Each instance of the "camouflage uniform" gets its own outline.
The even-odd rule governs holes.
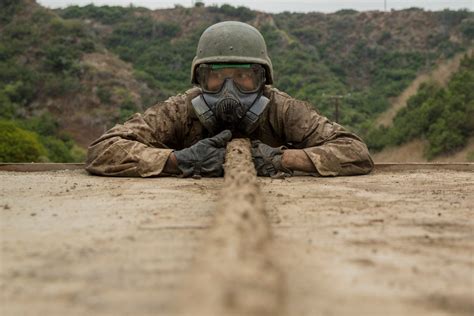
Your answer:
[[[198,87],[173,97],[150,108],[143,114],[136,114],[122,125],[118,124],[90,145],[88,153],[86,170],[93,174],[111,176],[136,176],[147,177],[163,175],[163,170],[171,151],[189,147],[200,140],[211,136],[202,125],[195,114],[190,101],[201,92]],[[276,89],[266,85],[264,95],[270,99],[270,103],[260,122],[259,127],[250,135],[250,139],[257,139],[273,147],[284,145],[291,149],[303,149],[313,163],[319,175],[328,176],[368,174],[373,168],[373,163],[366,146],[359,137],[347,131],[339,125],[318,114],[307,102],[299,101]]]

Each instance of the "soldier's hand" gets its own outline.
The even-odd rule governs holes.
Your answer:
[[[218,177],[223,175],[223,165],[225,157],[226,147],[227,143],[231,140],[232,134],[229,130],[225,130],[211,138],[203,139],[190,147],[174,152],[177,162],[178,168],[184,177],[194,176],[198,176]]]
[[[282,162],[282,158],[283,152],[286,148],[282,146],[280,147],[272,147],[265,144],[255,139],[252,143],[252,157],[258,176],[279,177],[292,176],[292,171],[288,169],[283,167]]]

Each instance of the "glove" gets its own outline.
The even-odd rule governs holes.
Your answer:
[[[258,176],[276,177],[277,178],[290,176],[294,173],[290,169],[284,168],[281,161],[283,152],[287,147],[282,146],[274,148],[267,145],[260,141],[256,140],[252,142],[252,157]]]
[[[174,152],[177,160],[178,168],[182,173],[183,177],[195,176],[196,177],[204,176],[213,177],[218,177],[223,175],[223,165],[226,151],[225,147],[232,137],[232,133],[228,130],[225,130],[211,138],[201,140],[190,147]]]

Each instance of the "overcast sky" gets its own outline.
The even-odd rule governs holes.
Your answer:
[[[385,2],[388,10],[393,9],[400,9],[412,7],[419,7],[428,10],[442,10],[447,8],[456,10],[466,8],[472,11],[474,8],[474,0],[359,0],[355,1],[339,0],[297,0],[293,1],[287,0],[226,0],[201,0],[207,5],[228,3],[234,6],[238,6],[242,5],[257,10],[276,13],[284,11],[299,12],[307,12],[311,11],[326,12],[333,12],[338,10],[351,8],[359,11],[370,10],[384,10]],[[188,7],[192,5],[195,1],[191,0],[38,0],[36,1],[44,6],[52,8],[65,7],[69,5],[78,5],[82,6],[92,3],[96,5],[114,5],[127,6],[131,3],[136,6],[141,6],[153,9],[162,8],[172,8],[175,4],[179,4]]]

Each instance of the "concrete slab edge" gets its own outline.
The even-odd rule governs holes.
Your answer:
[[[376,162],[374,172],[381,172],[410,171],[419,170],[444,170],[467,171],[474,171],[474,163],[377,163]],[[70,170],[85,169],[85,163],[0,163],[0,171],[29,172],[38,172],[64,170]]]

